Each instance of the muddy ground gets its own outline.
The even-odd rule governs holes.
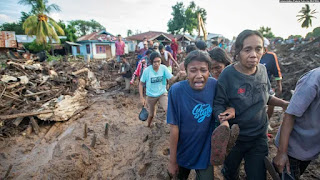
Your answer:
[[[7,179],[112,179],[116,180],[129,179],[169,179],[167,172],[167,166],[169,159],[169,127],[166,123],[166,116],[163,110],[159,109],[154,121],[154,125],[151,129],[146,127],[146,122],[138,121],[138,114],[141,109],[136,85],[129,94],[123,92],[116,87],[109,90],[106,93],[98,95],[90,95],[89,99],[97,102],[81,113],[81,117],[73,121],[53,123],[43,122],[39,123],[41,131],[39,135],[32,133],[22,132],[18,135],[11,137],[4,138],[0,137],[0,179],[4,177],[8,170],[10,165],[13,165]],[[281,65],[284,69],[284,84],[288,88],[287,93],[295,84],[300,75],[304,72],[314,68],[310,66],[299,71],[303,62],[299,60],[307,55],[310,56],[318,63],[320,62],[317,58],[320,54],[319,49],[315,47],[313,53],[295,53],[298,55],[292,55],[288,50],[279,52],[279,58]],[[304,174],[301,179],[307,180],[320,179],[320,158],[311,163]],[[270,132],[274,137],[282,120],[282,110],[277,108],[275,114],[271,121],[271,126],[275,129]],[[270,158],[274,157],[277,152],[272,139],[269,140]],[[88,136],[84,139],[84,127],[87,123],[88,131]],[[94,147],[90,148],[91,141],[96,135],[96,143]],[[242,164],[241,169],[241,179],[245,179],[245,175]],[[107,122],[108,124],[108,136],[105,138],[105,128]],[[192,172],[189,179],[194,179],[196,173]],[[46,136],[47,132],[51,129],[55,129],[52,133]],[[293,65],[286,63],[289,61],[299,65]],[[110,83],[111,78],[105,83]],[[294,75],[293,72],[300,72]],[[311,62],[315,66],[319,65]],[[218,180],[218,171],[216,174]]]
[[[84,111],[84,116],[75,121],[62,123],[56,131],[61,133],[58,137],[54,136],[44,139],[44,135],[53,124],[45,124],[41,125],[41,132],[38,136],[32,133],[30,136],[19,136],[3,139],[0,142],[1,153],[0,154],[0,168],[1,178],[5,174],[10,164],[14,165],[7,179],[168,179],[167,170],[167,166],[169,158],[169,129],[165,122],[165,115],[163,110],[159,108],[157,115],[154,122],[154,127],[150,129],[146,127],[146,122],[138,121],[138,113],[140,109],[138,94],[135,91],[128,94],[116,90],[92,98],[98,101],[88,109]],[[319,169],[320,159],[311,163],[302,179],[320,179],[320,174]],[[271,133],[275,135],[280,123],[281,111],[279,108],[271,122],[271,126],[275,128]],[[91,141],[94,135],[98,138],[95,147],[90,150],[85,147],[85,145],[90,147]],[[273,157],[276,151],[272,140],[270,140],[270,156]],[[83,139],[84,128],[85,122],[88,126],[88,137]],[[105,132],[104,127],[107,122],[109,126],[108,138],[104,136]],[[189,178],[193,179],[194,173]],[[243,169],[242,171],[242,177],[244,177]]]

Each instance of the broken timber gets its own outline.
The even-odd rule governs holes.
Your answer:
[[[22,117],[32,116],[42,114],[53,113],[53,111],[51,110],[45,110],[43,111],[36,112],[26,113],[22,113],[10,115],[6,115],[0,116],[0,121],[9,119],[13,119],[17,118]]]

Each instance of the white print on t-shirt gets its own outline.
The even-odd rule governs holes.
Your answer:
[[[152,77],[151,79],[151,83],[153,83],[162,82],[163,78],[163,76],[160,76],[156,77]]]

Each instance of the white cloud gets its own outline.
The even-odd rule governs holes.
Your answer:
[[[0,14],[0,24],[7,22],[12,23],[10,22],[15,22],[15,20],[10,17],[9,16],[4,14]]]

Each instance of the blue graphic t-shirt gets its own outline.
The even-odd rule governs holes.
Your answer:
[[[214,120],[212,115],[213,101],[215,93],[217,81],[213,78],[209,78],[203,90],[193,90],[189,85],[187,80],[176,83],[170,88],[168,96],[167,124],[177,125],[179,129],[179,138],[177,148],[177,161],[178,165],[189,169],[206,169],[210,163],[211,134],[214,128]]]
[[[161,64],[157,72],[154,71],[152,66],[153,65],[149,66],[144,70],[140,80],[141,82],[146,83],[146,95],[150,97],[158,97],[165,93],[167,93],[166,87],[167,83],[167,80],[171,79],[173,76],[169,71],[167,67]]]

